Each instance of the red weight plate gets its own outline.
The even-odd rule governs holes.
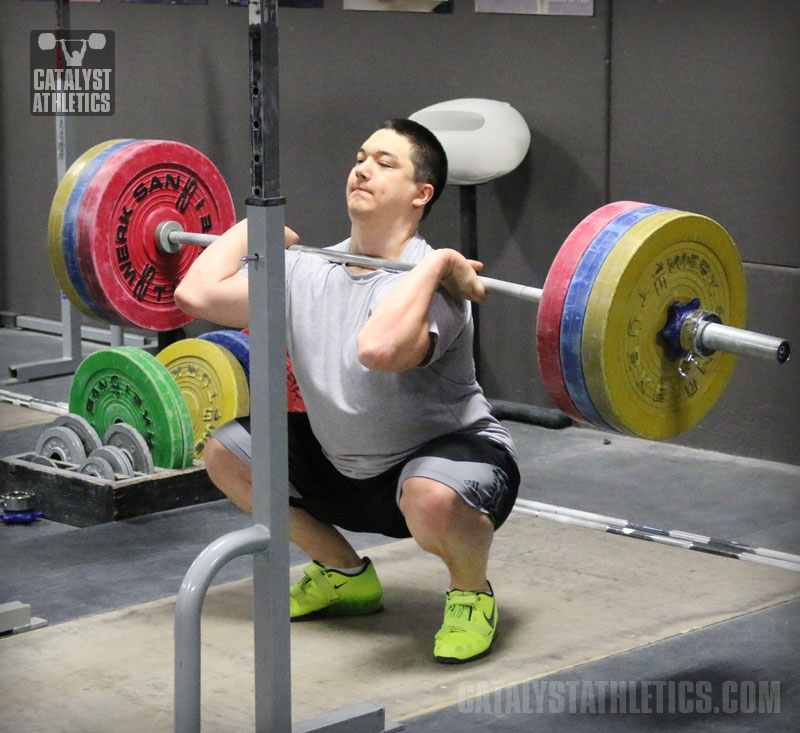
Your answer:
[[[78,218],[78,255],[82,274],[95,301],[119,323],[156,331],[172,330],[193,320],[174,304],[173,290],[202,250],[196,246],[184,246],[175,254],[164,253],[156,243],[155,230],[162,221],[176,221],[188,232],[221,234],[235,223],[234,207],[227,185],[216,167],[205,155],[188,145],[172,141],[147,140],[131,144],[111,156],[94,175],[86,191]]]
[[[299,386],[294,375],[290,359],[287,351],[287,386],[288,412],[307,412]]]
[[[573,229],[556,255],[547,275],[538,309],[537,324],[537,351],[539,366],[546,389],[555,403],[564,413],[581,422],[589,422],[574,404],[569,394],[562,372],[560,352],[560,336],[563,307],[574,272],[584,254],[595,238],[610,222],[623,213],[645,204],[629,201],[621,201],[607,204],[588,215]]]
[[[294,375],[289,355],[287,350],[287,408],[288,412],[307,412],[299,386]],[[244,329],[242,333],[249,335],[249,329]]]

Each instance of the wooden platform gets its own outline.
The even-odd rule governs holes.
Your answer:
[[[600,676],[607,688],[602,697],[587,697],[582,684],[599,685],[577,671],[569,676],[578,694],[564,693],[564,682],[537,688],[537,680],[595,660],[601,660],[796,598],[800,593],[798,573],[623,538],[512,514],[495,536],[489,573],[499,601],[498,636],[490,656],[466,665],[437,665],[432,656],[434,635],[440,627],[448,574],[440,559],[421,550],[411,538],[367,549],[384,587],[384,612],[365,616],[325,618],[290,625],[293,720],[307,721],[353,703],[368,702],[385,708],[387,719],[401,721],[443,707],[459,705],[458,724],[445,727],[408,725],[408,731],[565,730],[796,730],[775,722],[781,715],[668,716],[655,723],[653,715],[595,714],[610,711],[609,679],[634,688],[638,680],[713,681],[717,695],[723,680],[746,680],[759,673],[771,680],[771,670],[760,666],[757,638],[735,640],[755,654],[750,664],[732,667],[735,651],[723,645],[700,660],[656,652],[640,678],[620,661],[614,677]],[[4,730],[173,733],[174,597],[67,622],[0,640]],[[253,582],[248,579],[212,586],[203,608],[202,729],[216,733],[254,730]],[[475,725],[477,711],[507,711],[496,725]],[[576,705],[562,726],[550,724],[556,710],[569,711]],[[498,691],[528,681],[515,697]],[[644,710],[656,711],[655,693],[645,698]],[[795,695],[786,691],[779,702],[791,708]],[[698,726],[698,717],[710,717],[716,725]],[[302,574],[302,564],[289,574],[294,581]]]
[[[0,459],[0,480],[4,493],[17,489],[35,493],[33,510],[42,511],[46,519],[78,527],[84,527],[217,500],[225,497],[211,482],[202,462],[184,469],[157,469],[155,474],[137,474],[129,478],[113,481],[69,471],[69,465],[56,462],[56,468],[33,463],[33,454],[25,453]]]

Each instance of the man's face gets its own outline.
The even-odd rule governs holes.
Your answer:
[[[390,218],[421,209],[425,202],[415,204],[425,184],[414,182],[414,168],[411,158],[411,145],[408,139],[393,130],[382,129],[377,131],[367,139],[357,153],[356,162],[348,177],[346,190],[348,211],[352,219],[362,219],[384,216]]]

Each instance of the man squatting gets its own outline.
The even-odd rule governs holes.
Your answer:
[[[483,267],[452,249],[432,249],[418,233],[419,225],[441,193],[447,178],[447,156],[431,131],[410,120],[391,120],[371,135],[359,149],[345,189],[351,236],[331,249],[416,263],[408,273],[366,269],[295,251],[286,251],[286,312],[288,352],[308,413],[288,413],[289,494],[289,536],[311,559],[301,580],[290,587],[291,619],[371,613],[381,609],[382,588],[370,558],[360,557],[338,529],[414,538],[421,548],[442,558],[450,576],[443,625],[435,637],[434,658],[442,663],[462,663],[488,654],[497,630],[497,603],[486,573],[493,533],[506,520],[515,500],[520,480],[513,443],[507,430],[495,419],[475,377],[471,301],[482,302],[487,295],[476,273]],[[197,258],[174,294],[179,307],[194,316],[239,329],[248,326],[248,279],[240,261],[247,253],[247,220],[222,235]],[[220,426],[206,446],[204,457],[210,478],[242,510],[251,511],[251,491],[249,417]],[[286,247],[298,240],[296,233],[286,228]]]

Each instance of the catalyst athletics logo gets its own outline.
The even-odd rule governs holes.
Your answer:
[[[31,115],[96,115],[109,116],[114,114],[114,76],[115,40],[113,31],[89,31],[71,30],[64,33],[57,31],[32,31],[30,35],[30,95]]]

